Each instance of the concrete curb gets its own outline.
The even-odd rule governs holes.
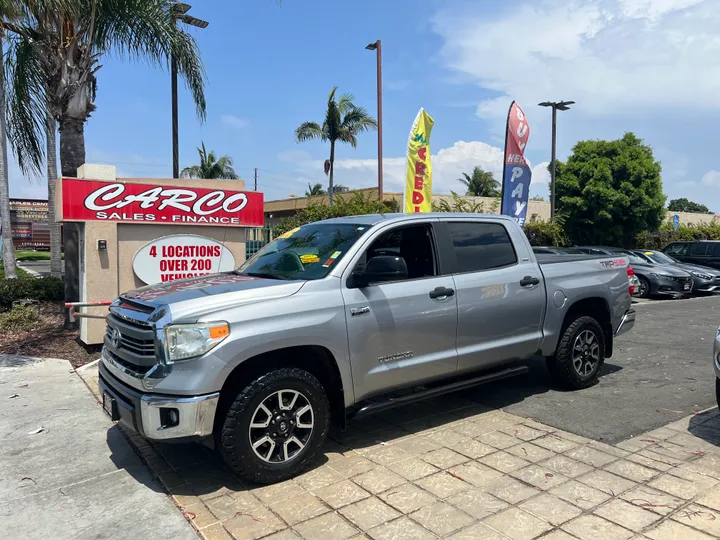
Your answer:
[[[37,278],[42,277],[42,274],[23,265],[19,263],[17,263],[17,267],[21,269],[32,276]]]

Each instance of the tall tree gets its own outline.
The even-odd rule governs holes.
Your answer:
[[[499,182],[495,180],[492,173],[484,170],[479,166],[475,166],[471,175],[462,172],[463,178],[458,179],[466,188],[466,195],[471,196],[494,197],[499,195]]]
[[[691,201],[686,198],[681,198],[672,200],[668,204],[668,210],[675,212],[683,212],[706,213],[712,213],[705,205]]]
[[[25,17],[16,25],[6,25],[7,29],[24,38],[29,45],[18,48],[16,53],[26,57],[17,59],[17,66],[32,69],[42,68],[42,76],[46,84],[44,100],[58,124],[60,135],[60,162],[63,176],[76,176],[78,167],[85,162],[84,126],[93,111],[98,85],[96,75],[101,66],[99,62],[104,53],[113,53],[121,57],[145,61],[160,68],[166,68],[172,55],[177,58],[179,73],[186,81],[195,102],[198,115],[201,119],[205,117],[204,71],[195,39],[178,25],[173,0],[35,0],[28,3]],[[16,133],[19,150],[27,150],[27,141],[22,133]],[[45,114],[32,125],[17,125],[26,132],[45,122]],[[34,55],[40,62],[28,60],[28,55]]]
[[[17,2],[9,0],[0,0],[0,20],[3,24],[0,28],[0,153],[0,234],[2,238],[2,250],[5,279],[17,279],[16,261],[13,242],[10,215],[8,165],[6,104],[7,103],[4,55],[6,37],[5,24],[11,24],[10,20],[16,17],[20,11],[20,6]]]
[[[235,172],[232,166],[233,163],[232,158],[226,155],[217,159],[215,152],[213,151],[208,152],[203,141],[197,149],[200,160],[200,164],[184,168],[181,173],[181,177],[187,178],[210,179],[238,179],[239,177]]]
[[[335,147],[337,142],[349,143],[353,148],[357,148],[357,135],[362,132],[377,129],[377,121],[369,115],[365,109],[354,104],[354,96],[346,93],[336,100],[337,86],[334,86],[329,94],[326,112],[322,126],[314,122],[305,122],[298,127],[294,133],[297,143],[315,139],[330,143],[330,158],[325,163],[325,172],[329,177],[329,187],[328,191],[330,205],[332,205],[334,196],[334,175]]]
[[[558,213],[566,216],[566,228],[571,240],[579,244],[603,244],[623,247],[630,246],[638,232],[657,229],[665,217],[665,196],[662,192],[661,165],[655,159],[651,148],[632,133],[626,133],[621,139],[610,141],[597,140],[581,141],[574,146],[572,154],[566,163],[557,162],[556,191]]]
[[[317,183],[313,185],[308,184],[308,188],[305,193],[305,196],[308,197],[319,196],[327,194],[327,193],[323,188],[321,183]]]

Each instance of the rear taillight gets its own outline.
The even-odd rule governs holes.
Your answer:
[[[633,283],[634,272],[631,266],[629,265],[628,264],[627,270],[629,293],[631,297],[634,295],[634,281]]]

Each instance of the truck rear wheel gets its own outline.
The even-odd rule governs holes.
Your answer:
[[[566,327],[560,339],[555,355],[547,360],[549,370],[554,380],[563,387],[574,390],[587,388],[597,383],[600,368],[604,362],[605,346],[603,330],[599,323],[593,318],[588,316],[583,316],[576,319]]]
[[[238,475],[253,482],[265,484],[277,482],[296,476],[308,468],[327,438],[329,426],[329,403],[325,390],[317,379],[306,371],[295,368],[282,368],[270,372],[256,379],[241,390],[227,411],[219,432],[217,446],[225,463]]]

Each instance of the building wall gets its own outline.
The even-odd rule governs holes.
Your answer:
[[[311,204],[328,204],[327,196],[310,197],[301,197],[265,202],[265,218],[266,226],[272,226],[284,218],[290,217],[300,210],[306,208]],[[672,223],[676,213],[679,217],[679,223],[684,224],[697,224],[717,221],[715,214],[705,214],[685,212],[667,212],[666,222]],[[528,204],[527,222],[548,221],[550,217],[550,202],[530,200]],[[500,214],[499,201],[491,197],[460,197],[471,206],[478,206],[478,211],[483,213]],[[351,196],[357,191],[363,192],[366,197],[377,196],[377,188],[369,188],[336,195],[336,197]],[[395,192],[384,192],[384,201],[394,200],[402,204],[403,194]],[[437,204],[441,201],[447,201],[449,205],[453,205],[453,196],[444,194],[434,194],[433,203]]]

